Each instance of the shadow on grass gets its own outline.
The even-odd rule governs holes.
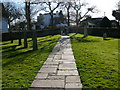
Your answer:
[[[40,54],[40,53],[48,53],[48,52],[50,53],[52,51],[51,44],[52,44],[58,41],[57,40],[54,41],[53,40],[47,44],[49,44],[42,47],[39,50],[36,51],[30,50],[29,51],[25,51],[25,52],[20,52],[17,50],[24,49],[24,47],[23,48],[19,48],[15,50],[15,52],[13,51],[14,53],[11,52],[9,55],[6,56],[6,58],[8,58],[8,61],[7,62],[2,64],[4,68],[5,66],[8,66],[9,64],[12,64],[12,65],[17,63],[19,63],[25,60],[25,58],[26,58],[32,55],[34,52],[36,52],[36,55],[38,53]],[[12,58],[13,60],[11,60]],[[10,58],[10,61],[9,58]],[[4,56],[5,57],[5,56]]]
[[[102,39],[105,40],[110,40],[112,39],[104,38],[106,39]]]
[[[16,57],[17,56],[29,53],[33,51],[34,50],[30,50],[28,51],[19,53],[15,52],[18,53],[7,57],[8,58]]]
[[[7,58],[13,58],[13,57],[21,56],[20,58],[16,58],[16,60],[9,60],[7,63],[4,63],[2,64],[3,67],[7,66],[8,65],[12,63],[18,62],[18,63],[26,59],[25,58],[28,56],[28,54],[30,54],[32,52],[32,50],[26,51],[26,52],[21,52],[21,53],[18,53],[16,52],[17,54],[14,54],[15,55],[9,56]],[[21,60],[19,60],[21,58]],[[27,54],[27,55],[24,55]],[[22,57],[22,58],[21,57]]]
[[[3,51],[1,52],[4,53],[14,51],[18,50],[25,49],[25,47],[23,47],[16,49],[16,47],[12,47],[11,49]]]
[[[9,41],[8,43],[4,43],[0,44],[1,45],[6,45],[11,43]]]
[[[41,40],[47,39],[53,36],[50,36],[45,38],[39,39],[38,40],[38,41]],[[33,40],[28,40],[28,42],[31,42]]]
[[[89,40],[86,38],[78,37],[73,38],[75,39],[79,42],[83,42],[85,43],[92,42],[100,42],[97,40]]]
[[[56,39],[53,39],[51,40],[42,41],[40,42],[38,40],[38,44],[41,43],[49,42],[51,42],[49,43],[54,42],[52,43],[57,42]],[[30,46],[31,49],[33,46]]]
[[[69,38],[74,39],[78,41],[79,42],[87,43],[92,42],[101,42],[98,40],[91,40],[87,39],[87,37],[82,36],[84,37],[75,37],[75,35]]]
[[[14,49],[18,46],[21,46],[19,45],[14,45],[10,46],[6,46],[1,48],[3,49],[7,49],[11,48]]]

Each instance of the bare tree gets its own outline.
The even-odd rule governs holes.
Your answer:
[[[9,27],[10,29],[11,25],[10,23],[14,21],[14,20],[19,18],[22,14],[20,10],[18,10],[20,9],[15,6],[15,3],[11,2],[4,2],[5,10],[7,13],[7,15]]]
[[[117,10],[113,10],[112,13],[112,14],[116,19],[117,21],[118,19],[119,25],[119,29],[120,27],[120,0],[117,5]]]
[[[38,13],[38,10],[34,11],[32,10],[35,10],[31,8],[31,4],[35,4],[33,3],[31,3],[30,0],[27,2],[28,1],[25,2],[26,10],[26,14],[27,26],[27,30],[31,30],[31,18]],[[32,30],[32,35],[33,45],[33,49],[34,51],[38,49],[37,42],[37,38],[36,31],[34,30]],[[25,37],[25,45],[27,45],[27,41]],[[32,13],[32,11],[33,11],[33,12]]]
[[[64,2],[61,4],[61,8],[65,10],[66,8],[67,12],[67,25],[70,26],[70,10],[72,6],[72,2]]]
[[[48,13],[49,12],[50,12],[51,20],[51,26],[53,26],[54,22],[53,24],[54,19],[53,14],[54,16],[54,12],[59,6],[62,2],[44,2],[42,3],[47,4],[45,5],[46,9],[49,9]],[[55,5],[56,3],[56,7]],[[54,5],[53,6],[53,4],[54,4]]]
[[[15,20],[19,18],[20,18],[20,17],[22,14],[20,10],[18,10],[20,9],[15,6],[15,3],[11,2],[4,2],[4,4],[5,10],[7,14],[6,14],[8,21],[9,29],[11,29],[11,23]],[[13,43],[13,40],[11,40],[11,43]]]
[[[92,13],[95,8],[95,6],[93,6],[87,9],[86,13],[84,13],[82,17],[81,13],[82,15],[82,11],[81,8],[86,6],[86,4],[82,3],[79,1],[78,2],[74,2],[73,1],[72,6],[75,11],[75,15],[76,21],[75,19],[77,27],[78,25],[82,18],[83,19],[91,10]]]
[[[27,30],[30,30],[30,2],[27,2],[26,0],[25,5],[25,15],[27,23]],[[24,32],[24,48],[27,48],[28,47],[27,38],[27,34],[25,29]]]

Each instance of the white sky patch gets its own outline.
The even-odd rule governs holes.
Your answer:
[[[116,8],[117,10],[116,5],[120,0],[83,0],[81,1],[85,1],[89,3],[91,4],[89,5],[95,5],[100,12],[99,13],[95,13],[91,14],[93,18],[94,17],[100,17],[104,16],[104,12],[105,12],[105,16],[107,16],[110,20],[115,19],[112,15],[112,10],[116,10]]]

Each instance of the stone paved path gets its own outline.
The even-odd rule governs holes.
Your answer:
[[[42,67],[39,71],[32,84],[30,88],[28,89],[31,90],[81,90],[82,86],[80,79],[80,77],[77,70],[75,61],[71,46],[70,37],[68,36],[62,36],[61,38],[56,45],[46,61]]]

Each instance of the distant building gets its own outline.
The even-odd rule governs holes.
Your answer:
[[[47,14],[39,14],[39,16],[37,18],[37,27],[38,25],[40,29],[41,28],[51,25],[51,17],[50,13],[45,13]],[[53,23],[56,27],[57,24],[61,24],[61,23],[65,24],[66,23],[66,19],[65,19],[63,14],[61,10],[58,14],[58,12],[54,13],[53,17],[54,19],[53,18]]]
[[[109,25],[108,24],[109,23],[111,23],[109,19],[107,17],[99,18],[92,18],[90,17],[86,19],[81,22],[81,26],[85,26],[86,25],[88,27],[101,27],[106,26],[107,27],[109,27],[110,24]],[[105,25],[107,24],[107,25],[109,26],[107,26]]]
[[[111,20],[111,26],[114,27],[118,27],[119,26],[119,22],[118,22],[115,20]]]
[[[2,32],[3,33],[7,33],[8,31],[8,25],[7,16],[5,15],[7,15],[5,11],[5,9],[3,3],[0,3],[0,11],[2,11],[2,15],[0,17],[0,29]]]

